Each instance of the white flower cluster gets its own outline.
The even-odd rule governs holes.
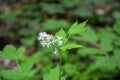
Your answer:
[[[56,45],[61,46],[63,44],[62,39],[62,37],[58,36],[57,36],[56,40],[55,37],[54,39],[52,35],[48,34],[45,32],[40,32],[37,39],[38,39],[43,47],[50,47],[55,44],[58,44]],[[55,49],[54,54],[57,54],[58,52],[56,48]]]
[[[47,46],[48,47],[49,47],[54,43],[52,39],[53,37],[53,36],[48,34],[45,32],[40,32],[38,36],[38,39],[43,47]]]
[[[58,51],[55,47],[55,49],[53,53],[53,54],[58,55]]]

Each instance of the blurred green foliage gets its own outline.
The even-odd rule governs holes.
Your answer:
[[[3,64],[5,59],[3,59],[3,62],[0,62],[0,79],[3,80],[42,80],[42,79],[46,80],[46,76],[52,76],[56,75],[57,71],[56,67],[55,67],[58,63],[58,61],[59,57],[57,56],[51,55],[52,50],[51,49],[43,48],[39,45],[39,43],[36,38],[37,38],[37,33],[41,31],[46,31],[49,33],[55,33],[62,28],[66,31],[67,30],[68,30],[71,24],[77,20],[81,22],[88,19],[88,21],[85,32],[82,32],[70,38],[71,41],[79,43],[83,45],[82,49],[73,49],[61,54],[63,54],[63,61],[62,65],[63,73],[63,80],[119,80],[120,78],[119,76],[120,72],[120,60],[119,62],[120,56],[120,12],[119,7],[120,9],[120,4],[119,0],[63,0],[52,0],[54,1],[46,0],[38,1],[34,0],[32,0],[36,2],[30,2],[29,4],[29,1],[25,3],[20,1],[14,2],[10,2],[9,0],[7,1],[3,1],[4,4],[0,4],[0,39],[2,42],[0,44],[2,47],[0,53],[0,56],[4,57],[5,53],[10,53],[6,56],[13,60],[15,58],[13,57],[9,57],[9,55],[13,54],[12,50],[15,53],[22,53],[20,54],[24,57],[18,56],[17,58],[19,63],[23,70],[23,73],[18,70],[14,71],[5,69],[6,68],[4,64]],[[27,48],[24,56],[23,54],[24,49],[18,48],[16,51],[15,45],[16,46],[20,46],[21,45]],[[15,46],[6,46],[6,44],[11,44]],[[9,52],[7,47],[10,47],[10,52]],[[9,41],[4,41],[4,38]],[[2,49],[4,47],[5,47],[3,50]],[[9,39],[7,38],[10,37]],[[17,76],[19,77],[14,77]]]

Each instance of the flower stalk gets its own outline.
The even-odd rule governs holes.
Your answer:
[[[59,80],[61,80],[61,76],[62,68],[62,55],[63,54],[59,53],[60,55],[59,66],[60,67],[59,70]]]

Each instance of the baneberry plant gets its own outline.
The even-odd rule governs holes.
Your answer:
[[[59,74],[59,77],[56,78],[56,80],[61,80],[62,65],[62,53],[63,53],[67,50],[75,48],[79,48],[83,46],[82,45],[75,43],[69,41],[70,36],[73,35],[79,34],[84,31],[85,31],[85,27],[83,26],[85,26],[87,21],[83,22],[79,24],[77,23],[79,22],[75,22],[70,28],[67,33],[62,29],[59,31],[54,35],[48,34],[45,32],[41,32],[38,34],[38,38],[37,38],[40,42],[40,44],[44,47],[49,47],[47,48],[51,47],[55,49],[56,50],[52,53],[58,55],[59,55],[60,58],[59,63],[59,72],[58,70]],[[44,80],[51,80],[51,78],[44,78]]]
[[[79,34],[85,30],[84,26],[86,25],[86,20],[85,22],[78,24],[78,22],[75,22],[68,31],[67,33],[62,29],[59,31],[54,35],[48,34],[45,32],[40,32],[38,36],[38,41],[39,39],[40,43],[43,47],[54,48],[53,54],[55,54],[55,55],[60,57],[59,63],[59,67],[57,67],[53,69],[47,74],[44,75],[44,80],[65,80],[65,77],[62,77],[62,57],[63,53],[70,49],[77,48],[83,47],[82,46],[82,45],[75,43],[71,42],[69,39],[71,35]],[[2,50],[4,51],[0,51],[0,57],[2,57],[9,60],[14,60],[16,63],[16,67],[13,71],[12,69],[2,70],[0,72],[0,77],[5,78],[3,79],[14,80],[31,80],[30,78],[34,76],[34,75],[38,70],[37,68],[33,69],[32,68],[35,63],[38,59],[38,57],[36,60],[36,57],[30,57],[25,60],[25,61],[20,63],[19,61],[22,57],[24,52],[25,52],[25,48],[23,47],[21,47],[16,50],[16,48],[12,45],[6,45],[4,49]],[[56,77],[52,77],[55,75],[56,75]]]

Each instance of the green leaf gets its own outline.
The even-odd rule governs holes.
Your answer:
[[[1,76],[6,79],[13,80],[29,80],[29,78],[33,76],[36,72],[38,69],[33,69],[35,70],[32,70],[28,72],[26,72],[26,73],[21,71],[15,70],[1,70],[0,75]]]
[[[75,34],[79,34],[79,33],[84,31],[85,30],[84,26],[85,26],[87,21],[86,21],[84,22],[83,22],[79,24],[77,23],[79,22],[75,22],[71,27],[68,32],[70,35]]]
[[[102,55],[106,53],[104,53],[98,49],[96,48],[83,48],[78,50],[78,54],[83,55],[81,56],[94,55]]]
[[[97,57],[97,59],[94,64],[88,67],[87,73],[95,72],[97,70],[109,71],[113,70],[116,66],[116,65],[110,58],[106,56],[101,56],[103,57]]]
[[[36,37],[34,36],[36,35],[29,35],[31,36],[26,36],[26,37],[21,39],[21,41],[26,47],[30,47],[30,46],[34,45]]]
[[[25,47],[19,47],[21,48],[17,48],[19,49],[17,50],[15,55],[16,57],[16,59],[20,59],[23,55],[25,51]]]
[[[83,7],[82,8],[81,6],[73,10],[73,14],[79,17],[83,17],[81,18],[88,17],[93,17],[93,13],[92,12],[89,8]]]
[[[62,80],[66,80],[66,76],[64,76],[60,79]]]
[[[103,51],[107,52],[112,50],[113,48],[111,35],[107,33],[101,38],[100,43],[100,49]]]
[[[115,62],[114,63],[112,59],[106,56],[107,57],[103,56],[105,57],[98,57],[98,60],[97,58],[96,62],[94,66],[97,68],[99,68],[103,70],[111,70],[115,68],[116,67],[116,63]]]
[[[65,31],[62,29],[61,30],[57,32],[55,36],[57,37],[58,36],[62,37],[64,43],[66,43],[67,40]]]
[[[0,70],[0,74],[3,78],[11,80],[26,80],[24,74],[23,74],[20,72],[15,71],[11,70],[2,70],[1,72]]]
[[[89,26],[87,26],[86,29],[86,31],[81,33],[79,37],[80,40],[88,42],[94,43],[98,41],[98,36],[96,32]]]
[[[67,8],[71,8],[79,4],[80,2],[80,0],[60,0],[60,3]]]
[[[28,4],[20,7],[23,9],[26,10],[32,10],[38,7],[39,6],[33,3],[30,4]]]
[[[54,19],[47,19],[46,21],[42,23],[42,26],[45,27],[41,29],[44,31],[50,31],[51,30],[64,28],[64,29],[68,28],[69,24],[70,25],[67,21],[62,19],[58,20]]]
[[[120,11],[119,10],[117,11],[113,11],[112,14],[113,18],[117,19],[115,20],[120,20]]]
[[[44,74],[43,78],[45,79],[43,80],[58,80],[59,78],[59,67],[58,66],[56,67],[52,69],[51,69],[49,73]]]
[[[1,51],[0,52],[0,57],[4,57],[4,59],[6,55]]]
[[[6,48],[3,49],[3,52],[7,54],[8,53],[12,55],[13,54],[16,52],[16,48],[12,45],[8,45],[4,47]]]
[[[78,26],[78,22],[77,21],[74,23],[73,24],[69,30],[68,33],[71,34],[74,32],[75,32],[75,28]]]
[[[120,34],[120,20],[116,22],[114,26],[114,30],[119,34]]]
[[[68,63],[64,65],[63,66],[64,71],[65,69],[65,73],[66,73],[71,76],[75,75],[77,71],[76,66],[72,64]]]
[[[115,42],[114,41],[115,45],[120,46],[120,37],[118,37],[120,36],[116,37],[116,41]]]
[[[37,60],[35,57],[30,57],[32,58],[29,58],[20,64],[21,71],[25,73],[29,72],[32,68],[34,64]]]
[[[0,15],[0,19],[1,19],[7,22],[8,23],[13,23],[17,21],[18,21],[18,16],[20,15],[21,11],[19,10],[14,10],[14,11],[6,13],[4,13]]]
[[[120,68],[120,62],[119,64],[120,54],[120,48],[116,48],[114,51],[114,53],[111,57],[105,56],[97,57],[97,60],[96,60],[94,65],[91,66],[92,70],[96,70],[100,69],[105,71],[108,70],[110,71],[115,69],[116,67]]]
[[[62,5],[58,4],[57,5],[52,3],[42,3],[41,5],[42,11],[46,12],[50,14],[63,13],[65,12],[64,7],[63,9]]]
[[[78,44],[71,43],[69,44],[63,45],[61,48],[62,52],[63,51],[70,49],[77,48],[83,47],[82,46]]]
[[[21,29],[19,32],[20,35],[29,36],[35,36],[36,34],[35,33],[37,32],[30,29]]]
[[[16,49],[13,45],[6,45],[4,49],[2,50],[4,51],[0,51],[1,55],[0,53],[0,56],[7,59],[12,60],[20,59],[22,57],[25,50],[25,49],[26,48],[22,47],[17,50]]]
[[[15,47],[11,45],[9,45],[5,46],[5,48],[3,50],[3,52],[1,52],[0,56],[11,60],[15,59],[14,55],[16,52],[16,48]]]
[[[47,73],[45,75],[44,73],[43,80],[50,80]]]
[[[34,76],[34,74],[40,69],[38,68],[35,69],[30,71],[26,73],[26,76],[30,77]]]
[[[111,59],[115,62],[113,63],[116,63],[117,66],[120,70],[120,61],[119,63],[120,55],[120,48],[116,48],[114,51],[114,53]]]

